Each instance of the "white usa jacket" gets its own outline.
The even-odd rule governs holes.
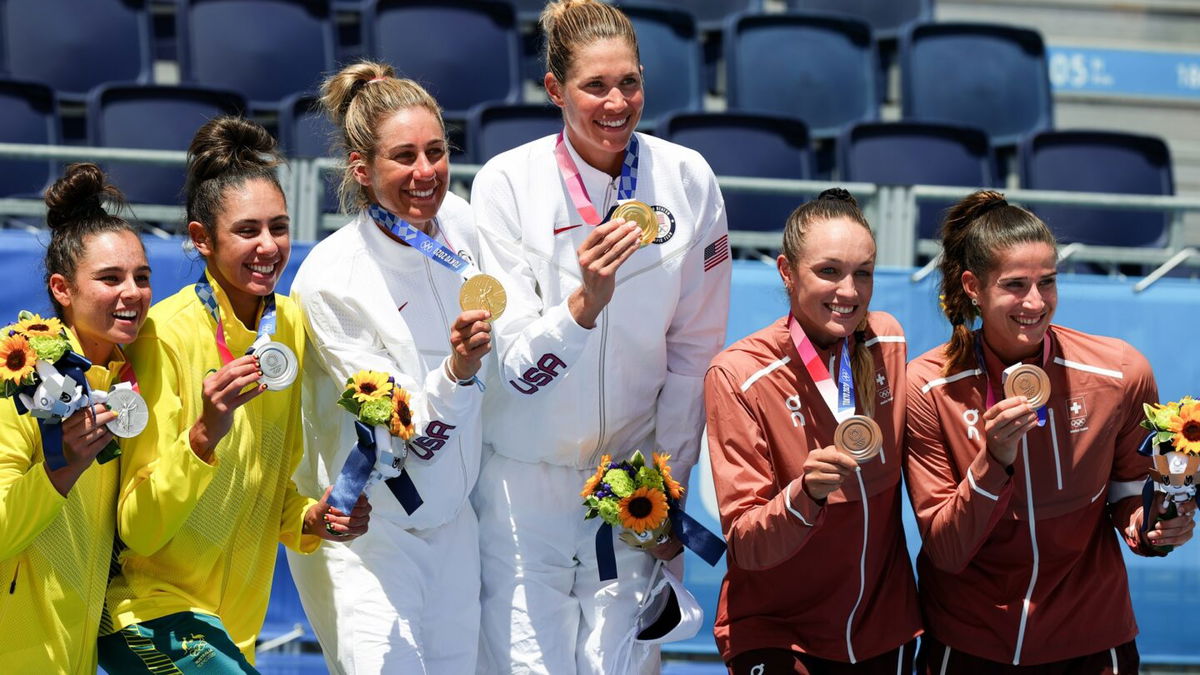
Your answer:
[[[335,404],[349,377],[363,369],[389,373],[410,393],[416,433],[405,465],[424,503],[408,516],[384,483],[375,484],[368,495],[373,507],[372,518],[385,518],[405,529],[428,529],[451,521],[464,505],[478,475],[481,448],[480,411],[482,394],[475,385],[459,386],[445,374],[444,362],[450,353],[449,328],[460,312],[458,298],[462,277],[384,234],[364,212],[314,247],[301,266],[292,287],[292,295],[305,312],[310,354],[305,360],[303,422],[308,446],[294,479],[303,494],[320,494],[335,481],[355,441],[352,415]],[[438,214],[436,239],[468,257],[478,248],[469,205],[456,195],[448,193]]]
[[[591,228],[579,216],[568,194],[553,153],[557,135],[539,139],[494,157],[480,171],[473,182],[472,205],[480,238],[482,268],[503,282],[509,306],[493,328],[499,375],[485,403],[485,440],[497,452],[514,459],[583,468],[594,467],[604,452],[622,458],[635,449],[668,452],[677,476],[685,476],[697,459],[703,422],[703,378],[710,360],[723,347],[729,302],[730,267],[724,203],[712,171],[699,153],[654,137],[638,134],[640,171],[633,198],[654,206],[660,221],[659,239],[634,253],[618,270],[615,294],[592,330],[579,327],[567,309],[567,297],[582,283],[577,251]],[[617,201],[617,180],[585,163],[565,140],[597,211],[603,216]]]

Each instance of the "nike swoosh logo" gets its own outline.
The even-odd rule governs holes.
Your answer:
[[[553,232],[555,236],[567,231],[582,227],[582,224],[576,224],[578,225],[569,226],[561,228],[554,228]]]

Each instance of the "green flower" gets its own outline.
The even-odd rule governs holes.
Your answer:
[[[649,487],[660,491],[664,491],[664,486],[662,477],[659,472],[647,466],[642,466],[637,473],[637,487]]]
[[[640,450],[636,450],[631,456],[628,463],[636,469],[640,469],[645,466],[645,459]]]
[[[605,475],[603,482],[608,483],[616,497],[623,498],[629,496],[636,488],[634,481],[624,469],[618,468],[609,470]]]
[[[358,416],[360,420],[372,426],[379,425],[387,425],[390,421],[393,409],[391,400],[390,399],[372,399],[361,403],[361,405]]]
[[[63,356],[69,349],[70,345],[68,341],[59,337],[33,337],[29,341],[34,350],[37,355],[38,359],[53,363]]]
[[[619,502],[611,499],[600,500],[598,507],[599,514],[602,520],[607,523],[614,526],[620,526],[620,511]]]

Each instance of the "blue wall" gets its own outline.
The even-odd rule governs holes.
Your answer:
[[[1200,394],[1200,361],[1189,349],[1200,330],[1200,283],[1166,278],[1144,293],[1134,295],[1131,282],[1066,274],[1060,278],[1057,322],[1088,332],[1123,337],[1144,353],[1154,367],[1162,399],[1176,399],[1185,394]],[[1181,600],[1193,604],[1200,599],[1200,543],[1194,543],[1162,559],[1126,558],[1141,632],[1139,642],[1145,662],[1200,663],[1200,623],[1173,620],[1182,613],[1173,603]],[[934,278],[915,285],[909,281],[910,269],[877,270],[873,307],[893,313],[906,329],[910,356],[918,355],[944,341],[950,329],[938,311]],[[40,266],[46,237],[20,232],[0,232],[0,269],[8,283],[0,285],[0,323],[23,308],[44,312],[48,306]],[[785,313],[786,300],[774,267],[740,260],[734,264],[733,296],[728,334],[730,342],[749,334]],[[199,276],[201,264],[182,255],[180,240],[147,239],[155,299],[163,299]],[[710,628],[724,564],[712,569],[689,553],[686,581],[705,608],[708,626],[692,641],[670,645],[675,651],[714,651]],[[689,511],[714,531],[719,531],[712,482],[704,460],[692,474]],[[296,268],[309,246],[296,246],[280,291],[286,292]],[[910,511],[906,508],[906,525],[912,552],[920,545]]]

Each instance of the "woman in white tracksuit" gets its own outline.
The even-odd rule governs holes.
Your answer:
[[[479,231],[483,269],[503,282],[509,307],[495,325],[499,374],[484,404],[485,443],[490,446],[473,499],[480,520],[484,654],[480,663],[493,672],[614,675],[617,649],[631,626],[655,557],[672,558],[680,549],[674,539],[648,554],[615,541],[617,579],[602,581],[597,562],[598,519],[585,521],[579,491],[605,453],[619,461],[637,450],[669,453],[673,476],[685,480],[697,458],[703,422],[703,377],[710,359],[723,347],[730,279],[729,251],[723,202],[711,169],[698,153],[634,131],[643,107],[642,75],[633,28],[621,11],[595,0],[550,3],[541,17],[547,41],[546,90],[564,113],[565,132],[537,140],[492,158],[473,183],[472,205]],[[657,238],[641,248],[638,226],[603,217],[618,200],[635,199],[654,207],[660,224]],[[641,667],[656,670],[656,652]]]
[[[448,193],[448,147],[438,104],[415,82],[396,78],[391,66],[361,61],[330,77],[322,86],[322,104],[340,131],[348,163],[342,187],[343,208],[357,217],[311,249],[293,284],[293,295],[305,311],[310,351],[303,376],[306,453],[295,478],[298,485],[316,494],[335,482],[355,440],[353,417],[335,404],[349,376],[362,369],[386,372],[411,394],[414,432],[404,468],[422,502],[418,507],[382,482],[369,489],[374,509],[371,536],[345,545],[334,543],[309,556],[288,557],[306,612],[318,636],[331,672],[463,674],[475,670],[479,631],[477,523],[467,498],[478,475],[481,446],[479,417],[483,391],[476,375],[490,346],[489,314],[483,310],[458,313],[458,297],[463,275],[422,252],[437,249],[470,262],[477,245],[470,209],[464,200]],[[413,236],[431,246],[409,246]]]

